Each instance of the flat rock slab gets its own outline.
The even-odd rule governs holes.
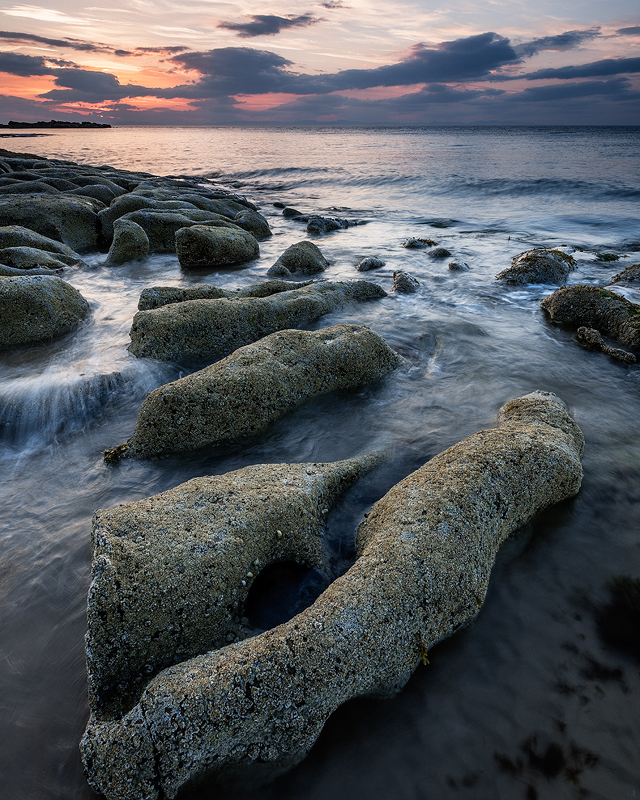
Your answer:
[[[126,456],[137,458],[154,458],[236,441],[262,433],[274,422],[313,397],[335,390],[354,389],[385,376],[399,365],[400,359],[379,335],[364,326],[338,325],[312,332],[292,330],[280,331],[239,349],[222,361],[148,393],[139,413],[134,433],[126,444],[105,452],[105,458],[110,461]]]
[[[0,329],[0,347],[29,343],[57,337],[75,328],[90,312],[90,306],[77,289],[56,276],[25,275],[18,277],[0,277],[0,318],[2,322]]]
[[[329,586],[314,604],[287,622],[250,639],[190,659],[161,671],[145,688],[135,706],[120,719],[90,720],[81,746],[91,785],[110,800],[155,800],[160,796],[173,799],[185,785],[208,776],[252,775],[272,778],[301,760],[313,745],[331,713],[350,698],[366,696],[390,697],[404,685],[429,648],[474,619],[483,603],[495,557],[504,540],[541,510],[579,492],[582,476],[581,459],[583,439],[579,428],[554,394],[536,393],[508,402],[500,411],[496,429],[483,430],[446,450],[392,488],[373,508],[357,530],[357,560],[348,572]]]
[[[254,576],[274,562],[291,561],[323,570],[323,528],[327,515],[336,499],[381,460],[373,455],[329,464],[274,464],[250,466],[224,475],[196,478],[160,495],[96,513],[92,527],[93,567],[88,603],[87,663],[91,712],[97,718],[114,718],[129,710],[153,675],[165,667],[223,645],[236,635]]]
[[[573,257],[555,249],[534,249],[523,252],[514,258],[510,267],[496,275],[496,279],[508,284],[521,285],[532,283],[549,283],[553,284],[564,283],[575,264]]]
[[[161,307],[166,305],[199,299],[216,299],[223,298],[234,299],[248,297],[267,297],[280,292],[288,291],[310,285],[313,281],[295,282],[273,279],[252,284],[236,290],[225,290],[210,284],[199,284],[185,288],[162,286],[148,287],[142,291],[138,304],[138,310],[142,311]]]
[[[328,313],[350,302],[381,298],[387,295],[378,285],[364,281],[349,283],[321,283],[276,293],[269,297],[261,297],[196,299],[139,312],[135,315],[130,333],[131,343],[129,350],[134,356],[181,362],[211,362],[228,355],[238,348],[256,341],[276,331],[309,325]]]
[[[631,302],[618,294],[601,287],[585,286],[562,287],[544,299],[541,305],[553,322],[575,330],[580,327],[594,329],[621,342],[632,349],[640,349],[640,306]]]

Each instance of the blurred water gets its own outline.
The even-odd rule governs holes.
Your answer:
[[[356,526],[367,508],[396,482],[436,453],[489,424],[504,401],[537,388],[556,392],[568,405],[586,435],[585,480],[579,497],[545,513],[506,546],[479,619],[470,629],[438,647],[393,702],[355,701],[335,714],[307,761],[272,786],[251,790],[254,800],[393,797],[431,800],[595,797],[609,800],[640,795],[640,725],[637,712],[639,665],[599,641],[593,615],[606,598],[606,581],[617,573],[640,574],[640,498],[639,369],[581,349],[572,333],[550,326],[539,305],[554,286],[504,288],[493,280],[515,254],[534,246],[566,245],[579,262],[569,282],[599,284],[640,258],[637,202],[640,195],[639,128],[346,129],[122,128],[103,131],[57,131],[48,137],[6,140],[4,146],[48,156],[168,175],[195,175],[248,194],[268,217],[275,236],[261,244],[261,259],[241,271],[182,274],[175,256],[154,256],[142,264],[108,268],[101,253],[89,257],[87,266],[64,274],[90,301],[93,315],[79,330],[54,343],[0,353],[0,709],[0,784],[11,798],[79,800],[93,796],[82,775],[77,747],[87,716],[83,647],[91,517],[93,510],[157,493],[197,475],[223,472],[253,463],[336,460],[378,447],[390,452],[389,462],[354,489],[331,515],[327,534],[335,575],[349,566]],[[105,467],[100,453],[130,436],[144,392],[181,374],[181,367],[134,359],[126,350],[130,324],[141,289],[154,284],[185,285],[205,281],[229,288],[255,283],[288,245],[307,237],[303,228],[270,205],[276,199],[306,210],[365,220],[369,223],[314,240],[331,262],[327,279],[368,278],[391,290],[393,270],[404,269],[422,281],[418,292],[344,308],[322,319],[315,328],[348,321],[370,325],[405,357],[402,369],[378,386],[312,401],[255,441],[214,455]],[[470,265],[468,273],[449,272],[447,262],[400,246],[407,236],[430,236]],[[387,265],[364,276],[353,269],[358,259],[377,254]],[[609,264],[595,259],[600,249],[618,253],[620,260]],[[639,292],[621,287],[616,289],[638,303]]]

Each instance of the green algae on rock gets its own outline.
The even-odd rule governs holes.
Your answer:
[[[98,219],[95,209],[96,201],[86,198],[63,195],[52,196],[34,194],[0,198],[0,226],[20,226],[31,230],[44,236],[64,243],[77,252],[84,252],[97,249],[98,229]]]
[[[268,276],[281,276],[285,277],[294,274],[316,274],[323,271],[328,267],[329,263],[322,253],[319,247],[312,242],[306,240],[293,244],[286,249],[267,272]]]
[[[106,261],[107,265],[118,265],[147,257],[149,253],[149,239],[144,229],[132,220],[125,218],[118,218],[113,225],[113,238]]]
[[[365,281],[356,281],[348,283],[321,283],[277,292],[267,297],[247,297],[200,299],[189,300],[146,311],[139,311],[134,317],[130,333],[131,343],[129,350],[134,356],[181,362],[211,362],[228,355],[235,350],[279,330],[309,325],[328,313],[350,302],[381,298],[387,295],[378,285]]]
[[[81,747],[91,786],[111,800],[155,800],[159,797],[174,798],[184,786],[211,776],[227,777],[243,773],[270,779],[304,759],[332,712],[351,698],[366,696],[392,697],[406,682],[429,648],[470,622],[479,614],[497,551],[509,535],[545,508],[577,493],[581,485],[583,436],[563,404],[553,394],[536,392],[509,402],[499,411],[497,428],[478,432],[437,456],[395,486],[378,502],[357,530],[357,562],[309,607],[289,621],[252,638],[192,658],[163,670],[149,682],[133,708],[120,718],[90,720]]]
[[[181,267],[186,268],[196,268],[223,265],[229,266],[239,264],[243,264],[259,257],[260,252],[258,242],[252,234],[228,222],[214,228],[211,224],[198,224],[178,230],[175,235],[175,248]]]
[[[541,305],[553,322],[575,330],[580,327],[593,328],[633,349],[640,349],[640,306],[613,292],[601,287],[579,285],[560,288],[544,299]]]
[[[75,288],[56,276],[25,275],[18,277],[0,277],[0,317],[3,321],[0,327],[0,347],[30,343],[57,337],[75,328],[90,312],[89,304]]]
[[[310,285],[313,281],[296,282],[274,279],[251,284],[236,290],[224,290],[211,284],[197,284],[186,288],[165,286],[156,286],[147,288],[142,291],[138,304],[138,310],[142,311],[157,308],[174,303],[181,303],[189,300],[206,299],[260,297],[267,297],[280,292],[289,291]]]
[[[513,258],[511,266],[496,275],[496,279],[509,284],[520,285],[531,283],[564,283],[570,272],[576,266],[573,257],[559,250],[553,249],[533,249],[524,252]]]
[[[140,410],[135,429],[122,455],[138,458],[154,458],[232,442],[262,433],[274,422],[315,396],[339,389],[354,389],[385,376],[400,364],[400,358],[379,335],[364,326],[344,324],[316,331],[280,331],[239,349],[223,360],[181,379],[165,385],[148,394]]]
[[[640,282],[640,264],[634,264],[626,268],[612,277],[610,283],[612,284],[621,282],[624,283],[635,283]]]

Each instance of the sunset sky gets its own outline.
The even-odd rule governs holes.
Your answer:
[[[271,3],[158,0],[98,0],[100,5],[85,6],[80,0],[51,0],[46,6],[5,3],[0,11],[0,120],[84,119],[121,124],[511,124],[640,124],[640,9],[637,0],[537,0],[449,0],[443,6],[424,0],[329,0],[304,4],[275,0]]]

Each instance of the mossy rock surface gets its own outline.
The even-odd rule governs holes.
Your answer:
[[[576,266],[573,257],[559,250],[551,249],[533,249],[524,252],[515,257],[512,261],[511,267],[497,274],[496,279],[512,285],[522,285],[532,283],[547,283],[556,284],[565,282],[570,272]]]
[[[214,266],[243,264],[259,257],[260,252],[258,242],[252,234],[226,221],[218,226],[196,224],[189,227],[184,227],[177,231],[175,238],[176,253],[181,266],[185,268],[197,268]]]

